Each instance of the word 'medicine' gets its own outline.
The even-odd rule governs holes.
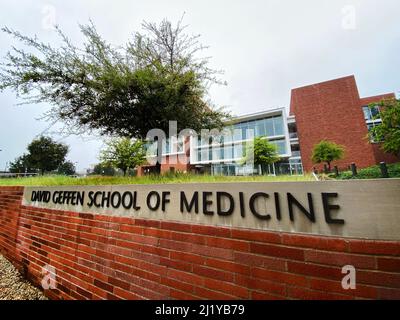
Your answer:
[[[316,223],[315,201],[321,201],[326,224],[344,224],[345,220],[333,218],[333,212],[340,210],[340,205],[331,203],[338,197],[338,193],[322,193],[317,196],[307,192],[307,205],[302,204],[292,193],[264,192],[258,192],[249,194],[242,192],[233,194],[221,191],[199,191],[191,192],[179,191],[174,198],[179,202],[175,208],[179,208],[181,214],[202,214],[208,216],[215,215],[225,217],[237,214],[244,219],[250,215],[259,220],[267,221],[275,217],[279,222],[284,214],[288,215],[291,221],[295,221],[295,211],[300,212],[312,223]],[[138,191],[127,191],[123,192],[115,191],[32,191],[30,200],[34,203],[51,203],[56,205],[77,206],[88,208],[124,209],[139,212],[144,207],[153,212],[158,211],[168,214],[168,208],[171,203],[172,196],[170,191],[151,191],[147,193],[140,204]],[[273,215],[269,212],[270,208],[275,210]]]

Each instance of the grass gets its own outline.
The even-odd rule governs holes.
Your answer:
[[[122,177],[118,176],[114,177],[96,176],[90,176],[78,178],[63,176],[57,176],[53,175],[36,177],[6,178],[0,179],[0,186],[50,186],[73,185],[118,185],[141,184],[166,184],[195,183],[207,183],[230,182],[278,182],[301,181],[314,181],[314,179],[311,175],[299,176],[257,176],[235,177],[202,175],[182,174],[176,173],[178,174],[157,175],[153,175],[141,177]]]
[[[333,173],[329,175],[330,178],[334,178],[339,180],[362,179],[377,179],[382,178],[380,167],[381,166],[377,165],[375,166],[370,167],[363,169],[359,169],[358,172],[357,176],[353,177],[351,171],[349,171],[341,172],[339,176],[338,177],[334,177]],[[400,178],[400,163],[395,163],[397,164],[391,164],[387,165],[388,168],[389,178]]]
[[[78,178],[55,175],[48,175],[36,177],[18,178],[0,178],[0,186],[51,186],[74,185],[119,185],[142,184],[170,184],[193,183],[215,183],[238,182],[280,182],[303,181],[315,181],[312,175],[296,176],[248,176],[244,177],[226,176],[196,175],[191,174],[175,173],[176,174],[152,175],[141,177],[128,177],[116,176],[112,177],[102,176],[90,176]],[[358,170],[358,175],[353,177],[351,171],[341,172],[339,176],[335,178],[332,173],[326,177],[329,179],[345,180],[354,179],[377,179],[381,178],[380,166],[373,166],[368,168]],[[388,165],[389,178],[400,178],[400,163]]]

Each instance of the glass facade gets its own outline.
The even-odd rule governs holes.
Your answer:
[[[211,164],[211,175],[239,176],[260,175],[262,174],[261,166],[239,165],[241,164],[233,163],[225,164],[221,163]],[[288,162],[283,161],[268,166],[266,169],[268,175],[303,175],[303,167],[300,159],[298,162],[292,162],[291,160]]]
[[[283,154],[287,154],[286,145],[286,141],[284,140],[278,140],[274,141],[271,141],[271,143],[276,145],[278,150],[278,154],[283,155]]]
[[[267,174],[302,174],[302,166],[300,158],[294,160],[287,158],[291,152],[289,141],[288,129],[285,129],[284,111],[281,113],[257,119],[241,121],[227,127],[222,131],[220,135],[210,137],[206,135],[204,137],[198,136],[194,142],[191,163],[203,168],[208,167],[212,175],[256,175],[261,174],[261,167],[244,163],[247,147],[247,143],[252,142],[254,137],[265,137],[271,143],[277,146],[278,154],[283,158],[280,162],[269,166],[267,169]]]
[[[184,136],[177,137],[179,138],[173,137],[165,139],[162,143],[162,155],[166,155],[183,153],[184,151]],[[150,155],[156,156],[157,154],[157,142],[154,142],[150,143],[146,143],[145,147],[147,151]]]
[[[279,115],[279,116],[268,117],[263,119],[253,120],[237,123],[232,126],[234,131],[235,131],[234,140],[241,140],[239,139],[246,140],[247,129],[253,130],[255,136],[266,136],[270,137],[279,136],[284,136],[284,125],[283,116]]]
[[[253,137],[268,137],[271,143],[276,144],[279,155],[284,155],[288,153],[284,127],[284,120],[282,115],[276,115],[259,119],[246,121],[242,121],[225,128],[221,135],[211,137],[207,136],[198,136],[194,149],[195,158],[193,162],[198,163],[227,162],[238,161],[242,160],[245,155],[246,147],[246,142],[251,141]]]
[[[253,141],[253,137],[262,137],[268,140],[272,144],[276,145],[278,154],[281,158],[280,162],[269,166],[265,171],[269,174],[302,174],[301,158],[297,159],[294,163],[289,157],[292,152],[289,140],[288,128],[285,128],[286,122],[284,115],[284,110],[280,111],[275,111],[262,117],[258,116],[258,119],[246,120],[235,123],[226,127],[222,131],[213,134],[207,133],[191,138],[190,163],[198,172],[208,172],[215,175],[256,175],[262,173],[260,166],[256,166],[252,164],[245,163],[246,151]],[[163,142],[162,147],[162,153],[164,156],[172,154],[183,153],[185,149],[184,139],[172,137]],[[152,150],[152,154],[156,156],[157,141],[148,145],[148,150]],[[297,156],[292,154],[292,158]]]

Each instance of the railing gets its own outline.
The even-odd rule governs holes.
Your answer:
[[[289,133],[290,140],[291,139],[298,139],[298,133],[296,132],[293,132]]]
[[[24,177],[35,176],[39,174],[37,173],[0,173],[0,178],[7,178]]]

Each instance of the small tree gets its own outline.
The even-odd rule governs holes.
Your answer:
[[[370,141],[383,141],[382,148],[386,153],[391,153],[395,155],[400,155],[400,100],[394,99],[384,100],[377,104],[370,105],[371,108],[376,106],[380,106],[380,112],[379,116],[382,120],[382,124],[373,127],[369,133]]]
[[[342,159],[344,156],[345,150],[344,146],[335,143],[327,140],[323,140],[314,146],[312,155],[312,159],[313,163],[327,163],[329,172],[331,169],[331,162]]]
[[[261,169],[263,176],[267,171],[267,166],[276,162],[280,160],[278,153],[277,146],[269,142],[266,138],[260,137],[256,137],[254,140],[254,145],[248,147],[246,151],[246,155],[244,161],[248,162],[252,160],[254,161],[254,165],[261,165]]]
[[[100,164],[96,164],[93,170],[92,174],[96,175],[113,176],[116,174],[116,169],[115,171],[114,167],[109,164],[108,164],[98,163]]]
[[[29,160],[29,155],[25,154],[15,159],[15,161],[10,163],[9,168],[9,169],[11,173],[21,173],[28,172],[30,173],[34,171],[36,172],[36,170],[32,165]]]
[[[74,175],[76,172],[75,164],[70,161],[65,161],[67,162],[62,163],[59,167],[57,171],[58,174],[65,175]]]
[[[64,163],[69,148],[64,144],[55,142],[54,140],[48,137],[40,137],[39,139],[35,139],[28,145],[29,157],[29,161],[32,165],[34,167],[40,170],[42,175],[47,171],[52,171],[58,169],[59,166]]]
[[[144,142],[141,140],[132,140],[128,138],[117,138],[109,141],[105,149],[101,151],[100,159],[104,165],[111,165],[122,170],[124,175],[124,177],[129,169],[133,169],[138,166],[145,162],[145,155]]]

